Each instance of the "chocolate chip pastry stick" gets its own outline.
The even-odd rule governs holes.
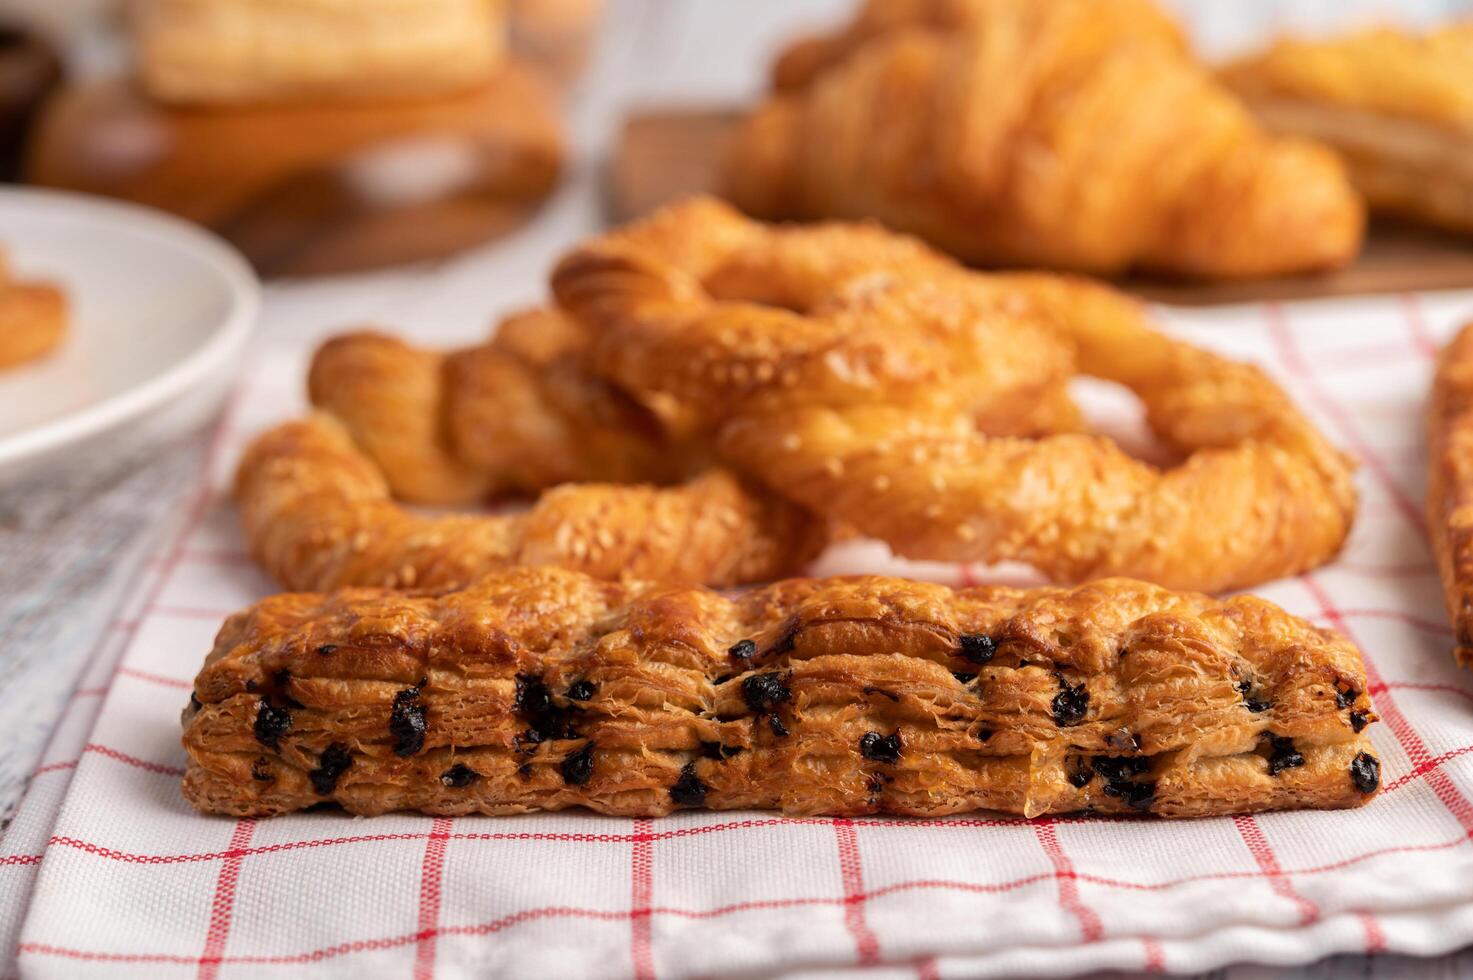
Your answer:
[[[684,807],[773,809],[792,814],[944,814],[990,808],[1027,815],[1086,810],[1180,817],[1282,809],[1358,807],[1378,790],[1380,769],[1363,731],[1374,719],[1358,652],[1346,641],[1250,596],[1221,601],[1118,578],[1069,589],[958,589],[881,577],[785,581],[731,597],[699,588],[614,584],[556,568],[517,568],[491,574],[466,591],[422,596],[369,589],[276,596],[232,617],[221,630],[184,715],[187,799],[205,813],[264,816],[331,801],[354,813],[500,814],[581,806],[612,814],[654,816]]]

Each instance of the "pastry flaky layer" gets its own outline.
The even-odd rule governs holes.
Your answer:
[[[1468,324],[1453,339],[1440,354],[1427,410],[1426,425],[1429,466],[1426,517],[1434,555],[1442,578],[1446,608],[1455,632],[1454,656],[1460,665],[1473,668],[1473,323]]]
[[[1363,231],[1362,206],[1333,153],[1308,141],[1271,136],[1186,50],[1179,30],[1154,3],[1136,0],[868,0],[855,22],[834,37],[802,41],[779,60],[776,93],[747,117],[726,168],[725,189],[742,208],[762,217],[873,217],[919,235],[968,262],[1114,274],[1137,268],[1208,280],[1284,275],[1343,266],[1357,254]]]
[[[184,719],[185,795],[201,811],[242,816],[275,815],[331,801],[355,813],[499,814],[582,806],[613,814],[655,816],[683,807],[776,809],[791,814],[944,814],[989,808],[1028,815],[1086,810],[1182,817],[1280,809],[1356,807],[1379,787],[1379,765],[1363,732],[1374,718],[1358,653],[1348,642],[1250,596],[1218,600],[1117,578],[1070,589],[950,588],[881,577],[786,581],[731,597],[698,588],[613,584],[564,570],[519,568],[491,574],[464,591],[429,596],[368,590],[276,596],[228,619],[198,677]]]
[[[1423,35],[1384,26],[1325,40],[1282,39],[1263,52],[1227,67],[1222,76],[1272,130],[1320,140],[1334,147],[1346,159],[1355,185],[1375,210],[1473,234],[1473,20],[1448,25]]]
[[[152,97],[168,102],[198,104],[233,104],[288,99],[379,99],[441,95],[485,82],[502,59],[505,31],[502,0],[151,0],[138,6],[135,28],[142,82]]]

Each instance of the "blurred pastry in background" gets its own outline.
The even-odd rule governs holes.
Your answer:
[[[122,197],[168,210],[224,233],[264,272],[306,274],[383,265],[439,256],[489,240],[523,221],[556,184],[565,150],[555,97],[538,72],[505,55],[506,24],[501,5],[483,0],[145,0],[134,19],[138,77],[67,90],[50,103],[29,149],[26,177],[34,183]]]
[[[582,72],[590,59],[596,33],[603,11],[603,0],[508,0],[511,43],[512,49],[537,64],[560,86],[571,84]]]
[[[1473,232],[1473,21],[1466,20],[1422,35],[1383,26],[1324,41],[1284,38],[1264,52],[1227,67],[1222,76],[1272,130],[1322,140],[1337,149],[1348,162],[1353,182],[1375,211],[1467,234]]]
[[[50,45],[38,37],[0,24],[0,180],[15,181],[19,176],[23,146],[29,129],[41,104],[63,79],[63,67],[57,54]]]
[[[1190,279],[1223,280],[1274,276],[1338,268],[1356,256],[1363,235],[1363,208],[1334,153],[1309,141],[1273,137],[1193,58],[1177,25],[1150,0],[870,0],[853,23],[832,38],[801,40],[777,61],[775,94],[747,117],[726,169],[726,191],[745,210],[763,218],[871,217],[923,237],[972,264],[1033,266],[1112,275],[1138,269]]]
[[[0,369],[11,367],[46,356],[56,349],[65,337],[67,321],[67,301],[65,293],[56,285],[44,282],[20,281],[13,278],[4,257],[0,251]]]

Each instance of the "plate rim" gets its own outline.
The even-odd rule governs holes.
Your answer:
[[[212,324],[210,333],[201,346],[151,376],[115,394],[9,436],[0,437],[0,467],[9,467],[128,424],[184,395],[242,348],[259,319],[262,295],[261,282],[239,251],[218,236],[195,224],[149,206],[80,193],[30,187],[0,188],[0,207],[11,201],[97,213],[134,224],[197,255],[224,282],[230,303],[226,317]]]

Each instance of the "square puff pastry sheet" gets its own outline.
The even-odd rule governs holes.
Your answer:
[[[172,103],[225,104],[292,99],[387,98],[425,96],[461,90],[486,80],[505,55],[505,30],[502,0],[146,0],[138,9],[134,24],[142,82],[151,97]]]

